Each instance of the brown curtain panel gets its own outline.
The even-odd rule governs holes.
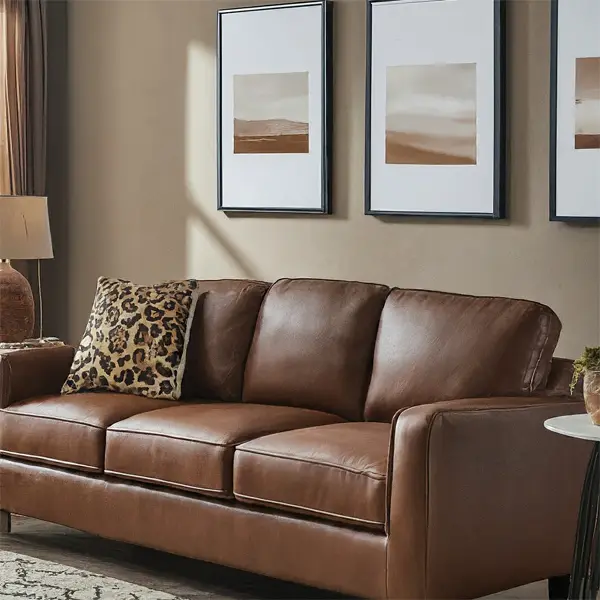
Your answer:
[[[46,76],[47,51],[46,44],[46,0],[0,0],[0,195],[46,195],[46,117],[47,113]],[[27,261],[16,261],[12,264],[29,279],[35,295],[39,294],[36,265]]]
[[[44,0],[0,0],[0,96],[0,122],[2,126],[0,156],[0,194],[33,195],[44,195],[46,186],[46,113],[47,109],[46,92],[46,8]]]
[[[9,193],[11,189],[10,178],[10,170],[8,148],[8,127],[7,106],[6,102],[7,98],[7,90],[6,86],[8,62],[7,50],[8,46],[7,42],[8,34],[7,35],[8,25],[7,11],[4,0],[0,0],[0,195]]]

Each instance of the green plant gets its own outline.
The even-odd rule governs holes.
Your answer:
[[[574,361],[574,367],[572,379],[570,386],[571,394],[573,392],[577,383],[582,375],[583,374],[588,371],[600,371],[600,347],[586,347],[584,351],[580,357]]]

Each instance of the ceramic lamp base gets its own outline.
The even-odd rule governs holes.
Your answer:
[[[32,289],[27,279],[7,262],[0,262],[0,342],[20,342],[32,336],[35,322],[35,307]]]

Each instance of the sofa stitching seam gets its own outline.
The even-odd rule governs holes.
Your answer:
[[[246,452],[250,454],[260,455],[275,458],[285,459],[297,462],[316,465],[317,466],[324,466],[346,471],[353,474],[363,476],[378,481],[386,481],[387,477],[367,471],[361,471],[340,465],[336,465],[328,462],[322,462],[294,457],[289,455],[272,453],[253,449],[238,448],[237,452]]]
[[[82,467],[86,469],[90,469],[97,473],[102,473],[102,468],[97,466],[87,465],[87,464],[47,457],[37,454],[31,454],[20,452],[12,451],[4,449],[0,449],[0,455],[11,457],[11,456],[29,459],[38,459],[39,462],[43,464],[60,465],[62,466],[69,465],[73,467]]]
[[[44,419],[52,421],[57,421],[79,425],[103,431],[108,429],[104,427],[75,420],[67,419],[62,417],[58,417],[46,415],[37,415],[32,413],[17,411],[9,410],[7,406],[6,408],[0,408],[0,411],[12,416],[21,416],[25,417],[32,418]]]
[[[541,317],[546,321],[545,334],[545,338],[543,342],[540,347],[539,355],[533,369],[530,381],[527,389],[531,392],[533,391],[535,378],[536,375],[549,339],[551,330],[551,320],[548,315],[542,313]]]
[[[193,490],[197,491],[210,492],[222,494],[228,494],[227,490],[221,489],[209,488],[185,484],[171,480],[151,477],[107,469],[103,472],[108,475],[122,476],[123,478],[149,482],[156,482],[174,486],[179,486],[188,490]]]
[[[314,514],[325,515],[336,517],[350,521],[374,525],[382,526],[385,524],[380,521],[375,521],[332,512],[284,502],[238,493],[234,491],[234,497],[239,498],[257,501],[266,505],[277,506],[283,506],[309,512]]]
[[[146,430],[140,430],[121,428],[116,428],[111,426],[106,430],[107,434],[113,432],[118,433],[135,434],[159,437],[163,438],[190,442],[225,448],[235,447],[236,443],[245,443],[243,442],[234,442],[225,444],[217,442],[213,442],[205,440],[167,434],[160,432],[154,432]]]

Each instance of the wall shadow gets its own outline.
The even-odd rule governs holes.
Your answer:
[[[102,274],[129,278],[142,282],[181,277],[254,277],[271,280],[284,276],[310,276],[366,280],[401,286],[532,298],[551,305],[564,321],[562,354],[574,354],[591,330],[598,335],[599,259],[597,230],[548,222],[548,101],[549,3],[534,0],[509,3],[508,19],[509,221],[376,218],[364,215],[363,191],[365,51],[365,0],[343,0],[335,2],[334,173],[333,216],[258,214],[230,217],[216,210],[216,10],[245,5],[249,1],[187,0],[119,2],[93,1],[69,3],[69,254],[68,258],[69,334],[74,338],[82,331],[93,297],[96,278]]]
[[[204,231],[234,263],[242,276],[249,279],[261,279],[257,269],[244,254],[242,250],[235,245],[218,227],[208,216],[203,208],[196,203],[190,192],[188,196],[189,217],[195,219],[201,223]]]

